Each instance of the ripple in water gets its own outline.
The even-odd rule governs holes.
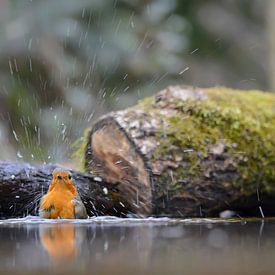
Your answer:
[[[44,219],[37,216],[27,216],[23,218],[19,218],[0,220],[0,225],[11,224],[25,224],[58,223],[63,222],[77,224],[94,224],[92,223],[99,224],[151,224],[149,223],[158,224],[176,224],[180,223],[187,224],[201,224],[226,223],[239,222],[244,223],[248,221],[258,221],[262,219],[245,219],[237,218],[232,219],[210,218],[194,218],[178,219],[166,217],[162,217],[134,218],[133,217],[129,218],[122,218],[111,216],[106,216],[90,217],[87,219]]]

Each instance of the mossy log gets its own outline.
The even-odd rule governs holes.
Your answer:
[[[82,150],[85,146],[84,170],[100,177],[117,187],[119,198],[129,207],[131,211],[137,214],[175,216],[179,217],[216,216],[219,212],[229,209],[244,215],[275,215],[275,95],[257,91],[239,91],[222,88],[201,89],[182,86],[173,86],[166,89],[154,96],[145,99],[135,106],[125,110],[111,113],[99,119],[87,134]]]

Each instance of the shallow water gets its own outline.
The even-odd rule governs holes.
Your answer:
[[[12,274],[16,273],[25,274],[55,274],[114,274],[244,274],[275,274],[275,220],[256,220],[250,221],[244,220],[194,219],[176,220],[167,218],[131,219],[122,219],[111,217],[98,217],[83,221],[77,220],[56,220],[51,222],[35,217],[29,217],[22,219],[16,219],[0,221],[0,274]]]

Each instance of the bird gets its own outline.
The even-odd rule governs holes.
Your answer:
[[[62,168],[56,168],[52,173],[52,180],[50,184],[49,188],[46,194],[42,198],[40,202],[39,211],[39,216],[43,218],[52,219],[59,219],[57,218],[66,219],[83,219],[87,218],[87,214],[86,209],[84,205],[81,200],[76,187],[72,178],[72,175],[70,171]]]

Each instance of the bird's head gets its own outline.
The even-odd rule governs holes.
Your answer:
[[[51,187],[57,186],[61,186],[65,187],[70,188],[74,187],[74,183],[72,177],[72,175],[70,171],[62,168],[56,168],[52,173],[53,178],[52,181],[53,186]]]

